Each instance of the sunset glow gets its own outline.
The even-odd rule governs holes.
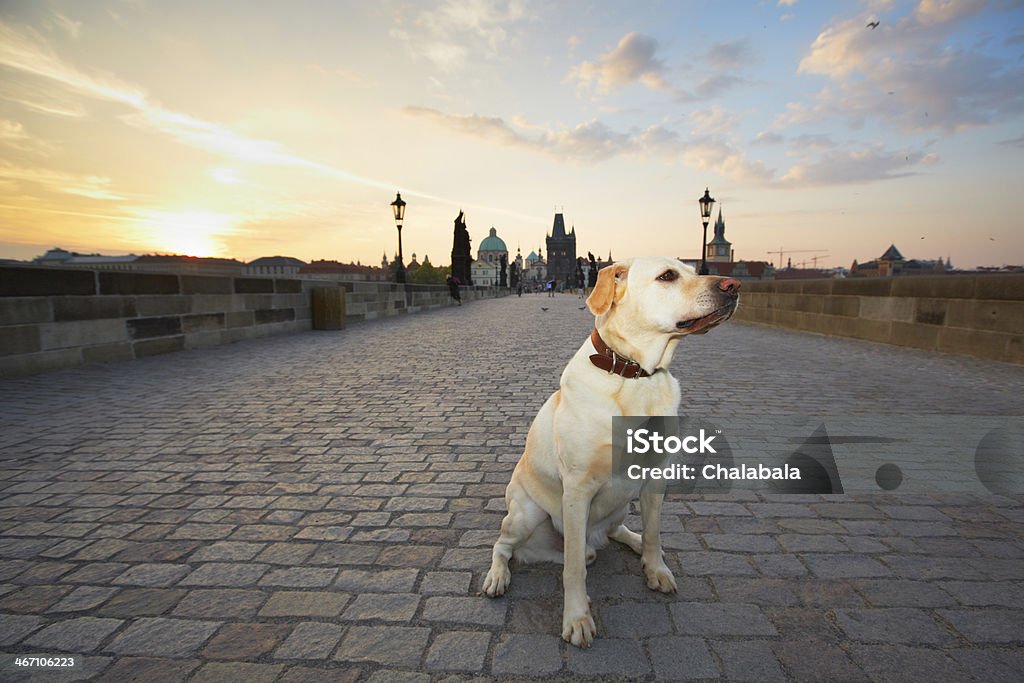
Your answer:
[[[176,213],[165,213],[153,212],[143,217],[138,229],[139,234],[148,234],[147,242],[152,250],[156,252],[186,254],[196,256],[219,256],[227,254],[224,239],[236,232],[231,225],[234,218],[230,215],[199,211],[188,211]]]
[[[708,186],[723,213],[738,258],[767,260],[769,250],[817,249],[827,267],[875,258],[894,242],[908,258],[951,258],[958,268],[1024,262],[1024,198],[1018,190],[1024,143],[1024,10],[1018,3],[910,1],[663,3],[589,6],[516,0],[357,3],[45,2],[22,0],[0,6],[0,257],[29,259],[52,247],[106,254],[168,252],[250,259],[273,254],[377,263],[397,249],[397,236],[389,205],[398,190],[409,203],[403,237],[405,251],[448,263],[453,219],[464,209],[474,248],[493,225],[512,249],[536,250],[550,227],[556,206],[577,229],[581,250],[623,257],[647,252],[695,257],[701,236],[696,200]]]

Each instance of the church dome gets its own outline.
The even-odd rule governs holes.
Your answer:
[[[479,250],[484,251],[497,251],[506,252],[508,251],[505,243],[501,238],[497,237],[496,230],[493,226],[489,231],[489,236],[482,241],[479,246]]]

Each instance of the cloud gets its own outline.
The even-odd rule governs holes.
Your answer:
[[[326,67],[317,63],[309,63],[305,68],[316,73],[326,76],[333,77],[338,77],[347,82],[357,85],[367,85],[366,80],[359,74],[349,69],[341,67]]]
[[[741,68],[746,66],[753,60],[753,53],[748,40],[746,38],[714,43],[709,47],[705,56],[705,60],[711,67],[722,71]]]
[[[93,175],[78,175],[42,168],[28,168],[0,160],[0,178],[19,183],[25,183],[41,186],[45,191],[71,194],[101,200],[119,200],[124,198],[110,191],[111,181],[108,177]]]
[[[803,151],[825,152],[835,149],[837,145],[830,136],[822,134],[802,134],[791,138],[789,148],[791,153]]]
[[[580,90],[591,90],[600,95],[605,95],[634,84],[640,84],[652,90],[673,94],[679,103],[687,104],[716,97],[745,82],[744,78],[731,72],[739,70],[754,62],[755,56],[747,39],[719,42],[710,46],[702,58],[708,73],[691,91],[673,84],[667,79],[668,68],[663,60],[658,58],[659,43],[655,38],[632,32],[625,35],[612,50],[600,56],[594,61],[584,61],[570,70],[566,80],[578,82]]]
[[[981,11],[988,4],[986,0],[920,0],[914,12],[915,18],[922,24],[941,24],[956,21],[973,15]]]
[[[777,183],[777,173],[758,160],[751,160],[725,134],[701,132],[685,141],[676,133],[662,126],[652,126],[645,129],[626,132],[614,131],[600,121],[584,122],[574,127],[552,130],[516,119],[514,127],[500,117],[465,116],[453,115],[423,107],[405,107],[404,113],[450,130],[494,144],[522,149],[542,154],[563,162],[583,164],[594,164],[615,157],[658,157],[722,175],[738,181],[770,186]],[[734,117],[713,107],[699,117],[712,122],[711,129],[723,128],[713,122],[724,122]]]
[[[87,112],[78,95],[67,90],[56,89],[51,87],[41,87],[36,78],[22,74],[20,79],[17,74],[8,72],[0,82],[0,99],[13,103],[34,112],[69,118],[83,118]]]
[[[795,6],[798,2],[798,0],[778,0],[777,6],[781,6],[790,7]]]
[[[21,123],[0,118],[0,144],[21,151],[47,156],[55,151],[56,146],[50,143],[31,136]]]
[[[54,19],[58,26],[74,39],[78,39],[80,35],[82,25],[82,21],[74,21],[63,14],[58,12],[54,12]]]
[[[107,74],[98,73],[88,74],[77,69],[60,59],[49,47],[41,36],[31,29],[19,31],[0,20],[0,64],[18,71],[53,80],[81,93],[135,107],[145,106],[145,93]]]
[[[751,143],[753,145],[775,145],[782,144],[785,140],[784,136],[772,131],[760,131]]]
[[[694,126],[694,133],[699,134],[714,134],[718,135],[734,132],[744,115],[729,112],[716,103],[711,108],[693,111],[688,115]]]
[[[1024,134],[1015,138],[1001,141],[998,144],[1005,146],[1015,147],[1019,148],[1024,149]]]
[[[208,170],[207,173],[211,178],[220,183],[227,185],[245,185],[250,184],[240,176],[237,169],[224,167],[216,167]]]
[[[682,158],[685,163],[698,169],[712,171],[739,182],[748,182],[760,185],[770,185],[774,182],[776,175],[775,171],[767,167],[763,162],[750,160],[739,147],[725,137],[713,135],[697,137],[687,142]]]
[[[514,118],[512,125],[499,117],[488,117],[477,115],[455,115],[424,107],[404,107],[403,113],[466,136],[503,146],[518,148],[547,155],[561,161],[583,164],[593,164],[618,156],[670,156],[683,150],[682,142],[676,133],[659,126],[628,132],[617,132],[598,120],[583,122],[575,126],[552,129],[530,123],[520,117]]]
[[[947,42],[951,33],[959,23],[977,14],[986,4],[977,0],[946,2],[922,0],[912,13],[891,23],[884,21],[876,30],[866,30],[862,16],[833,24],[819,34],[799,64],[799,72],[826,77],[829,83],[816,94],[813,103],[791,103],[776,123],[781,127],[833,118],[845,119],[856,128],[871,120],[880,120],[903,131],[940,130],[950,132],[996,122],[1024,111],[1024,70],[997,59]]]
[[[740,117],[715,107],[697,112],[691,119],[695,125],[692,137],[684,139],[672,130],[659,125],[627,132],[616,131],[599,121],[588,121],[575,126],[552,129],[515,117],[511,123],[500,117],[449,114],[430,108],[409,106],[401,111],[406,115],[487,143],[539,153],[562,162],[590,165],[617,157],[658,157],[683,163],[693,168],[716,173],[732,180],[769,188],[788,189],[812,186],[835,185],[892,179],[914,174],[914,166],[937,161],[935,156],[907,150],[890,151],[879,145],[864,149],[842,150],[828,135],[804,134],[792,139],[787,152],[797,161],[783,173],[760,160],[750,158],[734,139],[735,124]],[[757,137],[756,144],[780,144],[786,140],[777,133],[768,130]]]
[[[653,90],[668,91],[674,90],[664,77],[666,68],[663,62],[655,57],[658,47],[656,39],[634,32],[625,35],[613,49],[597,58],[596,62],[585,61],[573,68],[569,75],[570,79],[579,81],[581,87],[592,88],[600,94],[606,94],[632,84],[639,83]]]
[[[517,24],[526,20],[535,14],[524,0],[474,0],[468,1],[448,0],[439,6],[421,10],[411,21],[409,26],[401,16],[397,26],[391,30],[391,36],[405,45],[415,59],[424,59],[442,71],[449,72],[464,68],[471,60],[496,58],[505,44],[511,40],[510,30]]]
[[[791,167],[780,180],[781,185],[799,187],[860,183],[888,179],[892,179],[913,175],[912,167],[922,163],[929,164],[934,163],[938,158],[934,155],[927,155],[917,152],[887,151],[878,146],[854,151],[833,150],[820,155],[816,160],[797,164]]]
[[[97,99],[124,105],[129,111],[118,118],[126,124],[169,137],[177,142],[237,161],[302,169],[326,177],[393,192],[395,187],[393,182],[363,176],[335,166],[303,157],[293,153],[280,143],[248,137],[223,124],[207,121],[165,108],[151,101],[144,90],[107,74],[83,71],[60,59],[33,29],[17,30],[0,20],[0,64],[21,73],[46,79],[67,89]],[[98,176],[76,177],[52,172],[20,175],[9,164],[0,177],[19,177],[24,180],[36,179],[39,183],[50,177],[49,184],[65,192],[104,199],[117,199],[116,195],[105,189],[111,180]],[[413,188],[402,188],[405,194],[449,205],[477,208],[531,220],[536,219],[503,207],[489,207],[443,197]]]
[[[279,143],[246,137],[223,125],[206,121],[164,108],[151,102],[144,90],[106,74],[86,73],[61,60],[33,30],[27,28],[23,34],[0,21],[0,64],[21,72],[48,79],[70,89],[98,99],[126,105],[132,111],[121,116],[121,120],[131,125],[167,135],[182,143],[242,161],[305,168],[332,176],[390,189],[392,184],[360,177],[335,168],[293,155]]]

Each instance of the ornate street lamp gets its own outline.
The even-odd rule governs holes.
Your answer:
[[[706,239],[707,228],[715,200],[710,196],[708,188],[706,188],[704,196],[698,199],[703,225],[702,257],[699,275],[708,275],[708,270],[706,262],[707,248],[707,237]]]
[[[396,193],[396,200],[391,203],[398,232],[398,251],[395,275],[395,281],[399,283],[405,283],[406,281],[401,238],[406,202],[402,200],[400,193]]]

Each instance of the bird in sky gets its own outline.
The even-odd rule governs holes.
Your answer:
[[[865,27],[873,30],[879,26],[880,22],[879,20],[874,20],[876,21],[869,22]]]
[[[541,307],[542,312],[543,311],[545,311],[549,310],[548,307]]]

